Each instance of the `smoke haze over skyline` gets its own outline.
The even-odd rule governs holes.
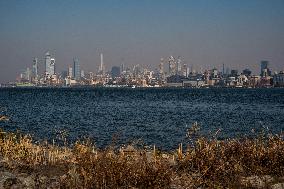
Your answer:
[[[0,0],[0,82],[14,81],[17,75],[27,67],[31,67],[33,58],[43,59],[45,53],[48,49],[56,61],[56,73],[67,69],[68,65],[72,65],[73,58],[78,57],[82,68],[86,71],[97,71],[100,64],[100,53],[104,53],[104,62],[108,70],[113,66],[120,65],[123,60],[127,66],[138,64],[149,65],[153,69],[157,67],[161,58],[167,58],[172,55],[181,57],[188,65],[198,69],[209,69],[215,67],[221,69],[223,62],[228,68],[241,70],[249,67],[256,74],[260,74],[260,60],[268,60],[273,71],[279,71],[284,69],[284,0],[243,0],[237,1],[215,0],[202,0],[198,1],[184,0],[171,1],[167,0],[143,0],[139,1],[129,0],[80,1],[76,0]]]

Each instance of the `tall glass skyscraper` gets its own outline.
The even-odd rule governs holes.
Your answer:
[[[73,61],[73,75],[75,79],[79,81],[81,79],[81,75],[80,64],[78,58],[74,58]]]
[[[51,58],[51,56],[49,52],[50,51],[46,52],[45,57],[45,74],[50,76],[55,74],[55,59],[53,58]]]
[[[50,70],[51,56],[48,50],[45,55],[45,75],[50,75]]]

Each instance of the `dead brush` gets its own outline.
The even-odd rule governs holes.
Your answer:
[[[7,133],[1,132],[0,141],[0,152],[3,157],[9,162],[6,163],[19,163],[32,166],[37,165],[43,165],[54,164],[60,162],[65,161],[71,158],[71,150],[65,147],[62,148],[57,146],[46,144],[47,145],[41,144],[35,144],[32,139],[32,137],[28,135],[24,135],[17,133],[16,134],[12,133]]]
[[[197,186],[214,187],[218,186],[235,187],[240,184],[239,179],[244,176],[257,175],[269,175],[279,177],[284,176],[284,141],[279,137],[275,136],[271,136],[266,139],[232,139],[220,141],[215,139],[213,140],[209,140],[205,138],[201,138],[197,139],[194,146],[189,146],[183,159],[178,162],[177,171],[179,173],[185,172],[195,178],[191,180]]]
[[[194,188],[198,187],[209,188],[245,188],[240,181],[242,178],[254,175],[269,175],[276,178],[282,178],[284,175],[284,143],[283,136],[275,135],[268,135],[264,137],[261,135],[257,138],[230,139],[224,140],[210,139],[196,135],[195,140],[188,146],[186,151],[182,150],[184,145],[180,144],[177,153],[158,152],[156,146],[152,151],[135,148],[131,146],[117,150],[111,146],[104,149],[97,149],[91,142],[77,142],[71,147],[65,146],[61,147],[45,142],[36,144],[29,135],[0,132],[0,155],[10,166],[10,168],[15,168],[24,165],[32,168],[37,167],[53,168],[63,164],[67,167],[63,172],[64,175],[60,181],[61,188],[168,188],[173,184],[182,187]]]
[[[75,170],[77,175],[78,173],[80,180],[81,188],[123,188],[127,187],[146,188],[165,188],[169,186],[172,173],[167,163],[163,162],[158,158],[157,158],[155,163],[151,162],[147,160],[145,152],[141,151],[136,151],[135,154],[128,155],[121,152],[115,151],[110,148],[105,150],[96,150],[95,152],[91,150],[80,150],[76,152],[76,166],[79,168]],[[64,187],[73,188],[79,186],[71,185],[75,181],[69,181],[73,178],[69,175],[67,179],[65,180]],[[89,147],[84,147],[80,145],[79,149],[93,149]]]

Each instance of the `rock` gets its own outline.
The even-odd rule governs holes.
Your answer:
[[[275,184],[271,186],[271,189],[284,189],[284,183],[277,183],[279,184]]]

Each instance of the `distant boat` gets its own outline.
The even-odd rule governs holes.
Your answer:
[[[0,121],[9,121],[9,117],[4,115],[0,115]]]

